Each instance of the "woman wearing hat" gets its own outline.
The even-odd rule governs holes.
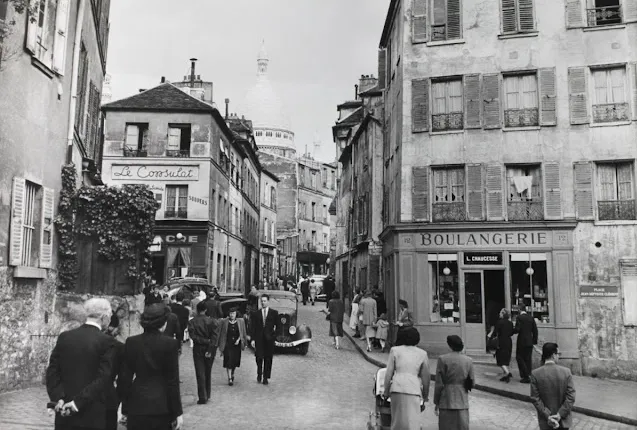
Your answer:
[[[439,417],[439,430],[469,430],[469,406],[468,393],[473,387],[475,381],[472,360],[463,353],[464,347],[462,339],[456,335],[447,336],[447,343],[453,351],[438,358],[434,394],[435,412]]]
[[[162,334],[166,326],[170,310],[164,303],[158,303],[146,306],[140,321],[144,330],[143,334],[130,337],[126,340],[120,382],[122,397],[122,413],[128,417],[127,430],[161,430],[173,428],[180,429],[183,425],[178,359],[178,341]]]
[[[246,328],[243,318],[237,318],[238,309],[234,307],[229,310],[229,316],[221,321],[221,329],[219,339],[219,344],[218,348],[220,352],[220,356],[223,357],[223,366],[227,371],[228,381],[228,385],[232,386],[234,382],[234,376],[235,368],[240,367],[241,358],[241,354],[247,345]]]

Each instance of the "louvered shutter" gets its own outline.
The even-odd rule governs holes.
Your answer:
[[[53,224],[54,202],[54,191],[49,188],[43,188],[42,220],[41,224],[40,257],[40,262],[39,266],[42,268],[52,268],[52,254]]]
[[[484,220],[483,196],[484,184],[484,178],[483,169],[481,164],[468,164],[466,167],[467,211],[468,219],[472,221]]]
[[[447,40],[458,39],[462,37],[461,10],[461,0],[447,0]]]
[[[94,103],[94,98],[95,96],[93,90],[94,86],[92,80],[88,87],[88,99],[86,113],[86,129],[84,139],[84,145],[87,155],[91,154],[92,150],[93,140],[93,135],[94,123],[97,119],[93,117],[92,110]]]
[[[103,58],[104,64],[106,64],[108,44],[109,26],[109,22],[108,18],[110,9],[110,0],[102,0],[101,4],[100,27],[100,40],[102,48]]]
[[[412,81],[412,132],[421,132],[428,131],[429,127],[429,79],[416,79]]]
[[[487,219],[491,221],[499,221],[504,220],[503,187],[503,181],[502,164],[492,164],[487,166],[486,180],[487,198]]]
[[[621,270],[620,273],[624,315],[623,316],[623,325],[637,325],[637,264],[633,259],[620,261]]]
[[[501,8],[502,30],[503,33],[514,33],[518,31],[517,18],[517,13],[516,0],[501,0]]]
[[[622,10],[623,18],[625,23],[637,22],[637,1],[633,0],[623,0]]]
[[[589,123],[587,92],[587,74],[588,72],[586,67],[570,67],[568,71],[569,99],[570,120],[571,124],[585,124]]]
[[[378,54],[378,75],[379,89],[386,89],[386,55],[387,51],[384,49],[379,49]]]
[[[534,4],[533,5],[534,0],[517,0],[518,2],[519,29],[519,31],[523,32],[534,31],[535,29]]]
[[[539,70],[540,112],[540,125],[545,126],[552,126],[557,124],[556,107],[556,75],[555,68],[544,68]]]
[[[468,129],[481,128],[481,110],[480,87],[480,75],[478,74],[464,75],[464,89],[465,111],[465,128]]]
[[[22,262],[23,238],[24,206],[26,195],[26,181],[22,178],[15,177],[13,180],[11,207],[9,260],[9,264],[13,266],[19,266]]]
[[[180,150],[181,130],[178,128],[169,128],[168,145],[168,149],[171,150]]]
[[[566,24],[567,28],[579,28],[584,27],[584,17],[582,7],[582,0],[566,0]]]
[[[58,0],[56,15],[56,21],[54,42],[53,63],[52,69],[60,75],[64,74],[67,41],[66,36],[68,29],[68,23],[70,0]]]
[[[414,221],[419,222],[425,222],[429,221],[429,167],[412,167],[412,216]]]
[[[633,114],[632,118],[637,121],[637,63],[633,62],[634,63],[630,63],[630,74],[631,78],[630,78],[632,86],[632,96]],[[637,5],[637,1],[635,1],[636,6]]]
[[[594,220],[594,211],[593,188],[594,184],[593,177],[593,166],[591,162],[576,162],[574,165],[574,178],[575,198],[576,218],[582,220]]]
[[[492,129],[501,128],[500,109],[500,74],[484,74],[482,80],[483,117],[484,115],[483,126],[486,129]]]
[[[27,27],[26,34],[26,49],[32,54],[36,54],[37,38],[37,31],[38,27],[37,22],[38,16],[39,0],[29,0],[29,10],[30,12],[26,14]]]
[[[562,219],[562,199],[561,192],[560,169],[559,163],[555,162],[548,162],[544,163],[544,170],[543,174],[544,180],[545,204],[545,219],[550,220],[555,220]]]
[[[427,42],[428,38],[427,23],[427,0],[413,0],[412,9],[412,43],[418,43]]]

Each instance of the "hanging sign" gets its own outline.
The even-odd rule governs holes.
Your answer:
[[[503,265],[503,260],[502,253],[493,253],[471,252],[464,252],[464,265]]]
[[[592,298],[619,297],[619,291],[618,286],[603,286],[582,285],[580,288],[580,297],[584,298],[587,297]]]

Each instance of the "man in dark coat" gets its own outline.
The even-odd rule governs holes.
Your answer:
[[[207,312],[208,316],[214,319],[219,319],[224,317],[220,302],[218,299],[218,295],[215,291],[211,291],[208,295],[206,302],[205,300]]]
[[[263,293],[260,298],[262,309],[253,311],[250,318],[251,344],[255,351],[257,367],[257,382],[267,385],[271,376],[271,372],[273,357],[275,346],[276,330],[279,323],[278,311],[269,308],[269,296]]]
[[[329,302],[332,297],[332,292],[334,292],[336,288],[335,282],[334,281],[332,275],[329,275],[323,282],[323,287],[324,293],[326,296],[326,307],[328,307]]]
[[[522,310],[517,318],[516,324],[514,330],[514,334],[518,334],[516,345],[516,359],[518,366],[522,383],[530,383],[530,377],[532,369],[532,360],[533,346],[538,344],[538,331],[536,323],[533,317]]]
[[[175,295],[176,302],[170,304],[171,312],[176,315],[179,325],[180,330],[177,335],[177,339],[180,341],[180,345],[182,342],[183,344],[184,332],[187,328],[190,313],[188,309],[182,304],[185,297],[184,292],[180,291]]]
[[[159,303],[163,302],[162,296],[159,290],[159,286],[154,282],[150,284],[143,289],[142,292],[145,296],[145,307],[152,304]]]
[[[107,412],[105,394],[112,382],[113,348],[112,339],[101,331],[106,329],[110,321],[112,312],[110,303],[106,299],[94,298],[86,301],[84,305],[87,317],[86,323],[78,328],[61,333],[52,352],[46,374],[46,386],[50,400],[56,404],[55,430],[105,429]]]
[[[178,317],[172,312],[170,307],[168,306],[170,302],[168,295],[164,295],[164,303],[169,311],[167,318],[167,324],[163,334],[172,338],[180,340],[179,333],[184,331],[180,328]],[[181,352],[181,342],[179,342],[179,355]]]
[[[115,381],[117,380],[123,358],[124,344],[116,339],[120,331],[119,325],[120,321],[117,315],[113,313],[109,326],[105,332],[111,337],[113,348],[112,374],[106,395],[106,430],[118,430],[118,410],[120,402],[120,394],[115,385]]]
[[[303,301],[303,305],[306,305],[310,293],[310,289],[309,280],[306,275],[301,283],[301,292]]]
[[[217,347],[218,339],[219,323],[217,319],[213,319],[206,315],[207,307],[205,302],[201,302],[197,304],[197,315],[188,323],[188,329],[190,337],[193,342],[193,358],[196,376],[198,393],[199,399],[197,404],[203,404],[207,403],[211,396],[211,370],[213,365]]]

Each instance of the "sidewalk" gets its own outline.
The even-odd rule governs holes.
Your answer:
[[[573,375],[576,392],[576,403],[573,411],[589,416],[629,425],[637,426],[637,382],[595,378]],[[529,384],[522,384],[515,378],[509,383],[499,382],[500,370],[495,364],[488,364],[482,361],[474,361],[474,368],[476,380],[475,389],[526,402],[531,402]],[[351,337],[353,333],[348,326],[348,317],[346,314],[344,325],[345,334],[367,361],[380,367],[385,367],[388,357],[388,353],[383,353],[378,350],[367,352],[365,344],[363,340]],[[434,379],[437,365],[437,358],[429,356],[431,378]],[[516,366],[511,366],[512,372],[517,377],[517,370]]]

